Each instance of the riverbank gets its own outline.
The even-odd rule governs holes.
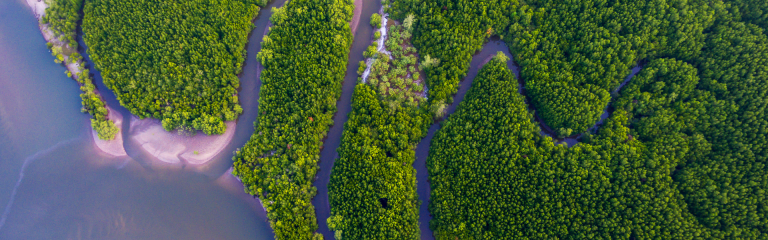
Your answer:
[[[95,105],[94,109],[87,109],[96,121],[97,129],[93,129],[93,124],[91,127],[94,132],[100,131],[109,132],[116,127],[110,117],[111,110],[107,105],[102,96],[93,85],[92,81],[88,75],[81,75],[81,69],[84,69],[84,61],[80,58],[71,59],[71,56],[63,53],[56,57],[63,57],[62,62],[67,70],[68,76],[75,80],[82,89],[80,90],[91,89],[90,92],[83,92],[87,95],[81,95],[85,109],[86,107]],[[69,49],[70,46],[57,37],[47,24],[43,24],[41,20],[45,14],[45,12],[48,7],[44,0],[26,0],[27,5],[31,8],[35,17],[38,22],[38,26],[44,38],[50,45],[49,50],[64,49]],[[105,133],[104,138],[112,137],[110,141],[114,141],[117,135],[122,135],[122,128],[117,127],[117,131],[114,136]],[[101,107],[107,108],[107,112],[106,116],[97,111]],[[112,153],[120,154],[120,150],[116,147],[110,146]],[[105,127],[105,121],[112,121],[113,126]],[[75,49],[66,52],[78,51]],[[91,101],[87,105],[85,101]],[[114,145],[117,143],[111,143],[108,145]],[[91,99],[98,99],[98,102]],[[97,135],[96,139],[101,140]]]
[[[354,12],[352,20],[350,22],[350,27],[353,37],[355,34],[359,24],[362,12],[363,2],[362,0],[354,0]]]
[[[135,116],[131,116],[129,135],[131,141],[140,146],[148,154],[162,162],[170,164],[179,164],[202,165],[208,162],[212,159],[226,147],[233,137],[236,127],[236,123],[232,121],[225,122],[227,129],[222,135],[204,135],[200,131],[196,131],[194,135],[187,135],[177,130],[169,132],[165,130],[159,120],[150,118],[140,119]]]
[[[26,2],[33,12],[35,17],[38,21],[38,25],[41,32],[45,40],[55,46],[64,47],[66,44],[56,37],[52,30],[45,24],[40,23],[41,19],[45,15],[45,11],[48,7],[44,0],[26,0]],[[70,62],[69,56],[64,55],[64,64],[68,71],[72,73],[72,78],[77,81],[80,70],[79,68],[83,61]]]
[[[115,136],[114,140],[103,140],[98,137],[98,133],[91,127],[91,134],[94,141],[95,147],[105,153],[113,157],[118,157],[127,156],[127,153],[124,147],[123,142],[122,126],[124,118],[120,113],[108,107],[108,119],[114,122],[115,125],[120,129]]]

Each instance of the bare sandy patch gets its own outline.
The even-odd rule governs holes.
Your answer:
[[[186,163],[194,165],[198,165],[205,164],[224,149],[233,138],[236,127],[236,123],[233,121],[225,122],[227,129],[222,135],[205,135],[200,132],[192,136],[173,131],[169,132],[163,129],[160,120],[147,118],[142,120],[132,115],[129,133],[132,140],[136,142],[145,151],[159,160],[166,163],[175,164]]]
[[[350,26],[352,34],[353,35],[355,35],[357,29],[360,21],[363,5],[363,1],[361,0],[355,0],[354,3],[354,12],[353,17],[351,22],[350,20]]]
[[[92,137],[93,137],[96,148],[109,155],[115,157],[128,156],[123,145],[122,131],[123,132],[122,126],[123,118],[122,114],[108,107],[108,119],[114,122],[119,129],[113,140],[106,141],[99,138],[98,134],[95,130],[91,129]]]
[[[37,20],[40,21],[45,14],[45,10],[46,10],[48,6],[44,0],[26,0],[26,2],[32,10]],[[57,46],[63,46],[66,44],[56,37],[52,30],[45,24],[39,23],[38,25],[45,40]],[[64,62],[67,69],[71,72],[74,79],[77,79],[77,75],[80,71],[79,68],[80,62],[69,63],[69,56],[64,56],[65,60]]]

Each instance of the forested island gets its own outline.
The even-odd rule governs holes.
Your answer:
[[[768,239],[768,33],[768,3],[759,0],[615,1],[585,0],[422,0],[387,0],[369,22],[376,30],[360,64],[347,122],[334,122],[353,38],[349,23],[355,6],[351,0],[292,0],[273,11],[269,33],[263,37],[257,58],[261,65],[258,116],[250,140],[234,153],[232,173],[242,181],[246,192],[261,199],[277,239],[324,239],[317,226],[326,223],[336,239],[420,239],[427,230],[437,239]],[[220,133],[241,114],[238,76],[245,58],[245,46],[254,19],[265,0],[196,0],[190,1],[130,0],[52,0],[39,22],[56,35],[48,45],[57,63],[64,63],[81,86],[83,111],[92,114],[92,125],[101,139],[112,139],[119,130],[108,117],[108,110],[78,52],[77,23],[82,22],[83,38],[96,67],[121,104],[137,117],[159,119],[166,131]],[[333,124],[345,126],[327,190],[313,187],[326,135]],[[509,50],[474,64],[472,58],[491,40],[505,43]],[[318,191],[329,191],[330,219],[318,219],[312,200]],[[429,229],[420,226],[419,205],[429,203]],[[429,151],[426,166],[417,164],[417,151]],[[427,171],[429,182],[416,181],[420,168]],[[556,141],[568,137],[579,140],[570,146]],[[554,137],[541,134],[545,125],[554,130]],[[425,187],[430,191],[426,199],[416,190]],[[520,69],[518,77],[510,67],[513,63]],[[461,88],[463,81],[471,81],[471,88]]]
[[[260,92],[259,111],[255,132],[245,146],[239,150],[234,158],[234,173],[245,184],[247,192],[259,197],[266,210],[277,239],[322,239],[322,235],[315,233],[318,227],[314,207],[311,202],[317,191],[312,184],[318,169],[319,153],[336,109],[336,103],[341,93],[341,88],[352,38],[349,22],[352,18],[354,5],[351,1],[290,0],[283,7],[273,9],[270,31],[262,41],[262,50],[258,53],[259,62],[265,66],[261,74],[262,87]]]
[[[102,140],[110,140],[114,139],[120,130],[112,120],[108,119],[109,111],[105,102],[97,91],[90,74],[81,55],[78,53],[78,43],[76,40],[76,27],[82,16],[80,12],[83,5],[83,1],[55,0],[40,4],[44,9],[44,13],[34,13],[40,20],[40,28],[47,42],[47,46],[55,58],[54,61],[60,64],[64,64],[67,68],[66,74],[77,81],[82,92],[80,96],[82,100],[82,112],[87,112],[92,116],[91,121],[91,126],[97,134],[98,138]],[[36,10],[38,5],[34,5]]]
[[[195,131],[200,130],[206,134],[222,134],[226,129],[224,122],[234,120],[242,112],[237,95],[239,80],[236,75],[240,72],[244,59],[247,36],[253,26],[251,22],[260,7],[248,1],[227,0],[171,1],[143,0],[118,1],[106,0],[90,1],[86,0],[82,25],[84,39],[93,62],[100,71],[106,86],[113,90],[121,104],[133,114],[142,118],[150,117],[162,120],[163,129],[169,130]]]
[[[371,63],[366,70],[358,73],[367,73],[363,82],[358,83],[353,94],[352,109],[345,124],[341,145],[338,150],[340,158],[335,161],[328,189],[332,215],[327,221],[330,229],[334,231],[335,239],[419,239],[418,214],[419,201],[416,192],[416,177],[412,165],[415,160],[414,145],[424,136],[426,128],[432,121],[431,116],[419,103],[424,102],[423,81],[420,74],[425,66],[418,63],[418,56],[410,43],[415,19],[412,15],[405,18],[402,24],[384,19],[386,26],[379,15],[373,15],[371,22],[373,26],[387,32],[374,32],[375,41],[365,53]],[[377,50],[379,42],[384,40],[381,51]]]
[[[430,225],[437,239],[597,238],[728,239],[764,239],[768,233],[766,150],[766,67],[768,40],[760,21],[765,8],[757,1],[700,1],[672,2],[528,1],[499,1],[393,1],[387,12],[394,20],[416,15],[412,41],[423,62],[428,55],[440,61],[425,71],[429,97],[415,109],[385,103],[391,98],[367,82],[357,87],[332,179],[331,198],[334,215],[328,222],[341,238],[371,239],[414,238],[412,187],[411,152],[429,123],[441,116],[438,110],[453,102],[459,81],[466,76],[469,60],[491,36],[497,36],[507,42],[521,69],[525,97],[518,93],[517,81],[505,63],[509,57],[498,55],[483,68],[455,114],[451,115],[432,141],[428,163],[431,189],[430,212],[434,218]],[[541,135],[539,125],[545,123],[555,129],[558,137],[580,136],[577,146],[555,145],[551,138]],[[623,78],[638,64],[645,66],[625,87],[618,89]],[[607,105],[611,116],[593,131],[588,129],[597,122]]]

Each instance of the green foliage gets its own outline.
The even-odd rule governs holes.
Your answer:
[[[678,178],[681,183],[681,188],[692,211],[704,225],[716,229],[745,231],[749,234],[762,233],[764,238],[768,231],[768,208],[763,203],[768,202],[768,137],[768,118],[765,107],[768,103],[768,64],[768,39],[762,31],[753,25],[730,21],[725,21],[720,25],[716,26],[708,36],[705,43],[706,51],[702,51],[702,57],[696,62],[701,78],[698,88],[711,92],[718,101],[710,101],[702,122],[697,127],[708,143],[697,152],[699,156],[686,164]]]
[[[397,106],[395,112],[391,111],[390,106],[367,84],[359,84],[354,90],[352,110],[345,125],[341,146],[338,150],[340,158],[335,161],[329,186],[329,198],[332,209],[332,216],[328,226],[345,239],[419,239],[418,216],[419,201],[416,192],[415,171],[412,166],[415,159],[414,147],[426,132],[426,128],[431,122],[430,116],[418,108]]]
[[[423,100],[423,88],[424,80],[421,76],[421,69],[417,68],[418,62],[418,55],[415,51],[409,51],[406,49],[412,49],[409,36],[412,32],[402,25],[397,23],[387,28],[389,37],[386,39],[385,46],[387,50],[391,51],[391,57],[382,53],[372,55],[367,57],[375,56],[367,80],[374,90],[378,90],[378,93],[389,98],[384,99],[394,105],[400,105],[404,103],[412,106]],[[430,64],[437,64],[437,59],[429,59]],[[364,55],[368,54],[367,50]]]
[[[106,140],[110,140],[114,139],[116,135],[119,131],[120,129],[116,126],[115,125],[113,121],[109,120],[101,120],[91,119],[91,123],[92,127],[97,133],[99,139]]]
[[[363,53],[364,57],[369,58],[373,57],[376,55],[377,51],[377,47],[375,43],[367,47],[365,52]]]
[[[701,146],[696,135],[689,137],[680,132],[660,131],[665,134],[657,136],[633,138],[638,133],[633,130],[636,124],[646,124],[649,128],[666,126],[636,120],[623,104],[643,104],[630,100],[637,96],[648,94],[639,92],[660,80],[670,87],[657,91],[653,102],[663,104],[658,106],[679,115],[699,112],[701,104],[695,98],[706,98],[706,94],[696,95],[690,91],[697,81],[691,66],[678,61],[664,60],[650,64],[638,82],[631,82],[626,94],[618,101],[620,107],[594,137],[592,144],[582,143],[572,148],[555,146],[548,137],[542,137],[522,97],[517,91],[514,77],[502,60],[494,59],[481,69],[466,98],[435,136],[427,163],[432,187],[431,210],[434,216],[432,224],[437,239],[516,239],[539,238],[600,239],[620,238],[655,239],[683,239],[722,238],[727,235],[720,231],[704,228],[686,208],[686,203],[671,176],[671,170],[697,153],[693,150]],[[667,98],[671,94],[689,97]],[[750,236],[754,231],[741,236]]]
[[[67,44],[70,49],[77,49],[78,45],[76,39],[75,41],[77,24],[81,17],[80,12],[83,6],[83,0],[52,0],[45,2],[49,4],[45,10],[45,14],[41,19],[41,23],[46,24],[61,41]]]
[[[93,80],[90,75],[88,70],[81,64],[79,68],[80,72],[75,76],[80,86],[82,93],[80,95],[83,108],[82,111],[87,112],[92,116],[91,123],[94,130],[98,133],[98,137],[103,140],[110,140],[114,139],[119,129],[114,123],[114,122],[108,119],[108,110],[105,101],[95,91],[96,87],[93,83]]]
[[[311,201],[317,190],[311,185],[318,168],[317,164],[323,139],[326,135],[336,109],[336,103],[339,98],[352,38],[349,26],[354,6],[351,1],[317,0],[292,0],[279,10],[278,19],[262,43],[262,49],[257,56],[265,68],[261,75],[262,86],[260,94],[258,118],[254,134],[245,146],[234,157],[234,174],[240,178],[250,194],[259,196],[266,209],[277,239],[318,239],[321,235],[313,233],[317,230],[316,216]]]
[[[722,0],[726,3],[729,3],[737,9],[731,9],[734,13],[740,17],[742,21],[743,21],[757,25],[763,29],[763,34],[768,28],[768,1],[760,0]]]
[[[594,124],[611,98],[611,93],[636,62],[651,62],[614,99],[615,111],[596,134],[582,134],[583,142],[572,148],[554,145],[551,140],[541,135],[516,88],[514,78],[500,59],[492,60],[479,74],[466,98],[433,139],[428,165],[432,190],[430,210],[434,218],[431,226],[438,239],[764,239],[768,233],[766,174],[768,119],[765,115],[768,53],[768,40],[759,27],[738,22],[739,18],[752,23],[762,15],[761,7],[745,7],[754,12],[740,15],[720,1],[562,1],[538,0],[501,4],[497,1],[423,1],[395,0],[388,11],[394,19],[403,19],[412,11],[420,19],[414,31],[414,43],[422,54],[440,59],[439,65],[425,64],[430,93],[430,109],[437,113],[437,103],[449,102],[460,79],[464,77],[471,56],[490,35],[503,34],[522,69],[528,95],[540,116],[562,136],[581,133]]]
[[[414,24],[413,43],[424,58],[422,65],[426,73],[426,82],[429,87],[429,99],[431,104],[452,102],[452,95],[456,93],[459,83],[465,77],[472,54],[479,50],[488,37],[492,36],[494,29],[506,29],[509,21],[508,13],[517,8],[519,4],[516,0],[499,0],[449,1],[445,0],[425,1],[421,3],[409,0],[395,0],[390,14],[395,19],[405,19]],[[410,20],[410,14],[418,18]],[[440,62],[432,60],[438,58]]]
[[[428,127],[432,122],[431,114],[417,104],[423,99],[423,81],[417,68],[418,56],[410,43],[411,30],[396,22],[388,30],[388,37],[385,44],[387,50],[391,51],[391,57],[382,53],[377,53],[373,61],[366,83],[359,84],[354,91],[352,102],[352,111],[345,125],[341,146],[338,150],[340,158],[335,161],[329,186],[329,194],[332,216],[328,222],[329,228],[335,231],[336,239],[419,239],[418,214],[419,201],[416,192],[415,172],[412,165],[415,160],[415,146],[426,133]]]
[[[669,56],[688,60],[698,55],[702,46],[703,31],[714,22],[713,8],[702,1],[691,1],[687,5],[680,2],[634,1],[614,4],[598,1],[561,1],[539,0],[531,1],[510,13],[511,21],[507,38],[511,44],[510,48],[522,67],[521,76],[526,81],[526,88],[540,117],[552,128],[570,128],[575,133],[583,132],[596,122],[610,98],[610,93],[628,73],[631,66],[641,59]]]
[[[364,61],[360,61],[359,64],[357,72],[358,75],[362,75],[364,72],[367,66],[366,62]]]
[[[613,104],[616,110],[595,135],[584,135],[587,140],[572,148],[554,146],[548,138],[542,137],[515,86],[513,77],[502,61],[493,60],[480,71],[465,99],[433,139],[428,162],[432,192],[430,209],[434,217],[432,224],[437,239],[606,238],[668,239],[762,239],[766,237],[766,210],[759,205],[767,199],[765,188],[765,135],[760,128],[768,125],[763,111],[755,112],[748,110],[765,104],[766,90],[759,88],[768,78],[759,62],[767,59],[768,38],[738,22],[716,28],[705,43],[710,52],[697,59],[701,73],[692,65],[673,59],[654,59],[623,89]],[[754,61],[744,61],[748,55]],[[761,134],[742,134],[755,131]],[[753,81],[742,81],[746,76]]]
[[[376,29],[381,28],[382,22],[382,17],[380,14],[376,13],[373,13],[370,20],[370,24]]]
[[[195,0],[191,1],[129,0],[100,0],[86,2],[84,9],[83,29],[91,57],[104,78],[104,83],[116,93],[118,100],[134,114],[143,118],[150,117],[162,119],[166,130],[188,127],[203,130],[206,134],[219,134],[224,132],[223,120],[230,120],[241,113],[237,99],[239,80],[236,76],[241,70],[248,33],[252,28],[251,20],[256,16],[259,7],[234,0]]]

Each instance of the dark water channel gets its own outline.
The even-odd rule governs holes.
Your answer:
[[[256,57],[271,14],[271,8],[282,6],[286,0],[276,0],[261,10],[249,39],[245,66],[240,76],[240,100],[244,111],[238,120],[233,139],[204,169],[158,168],[151,164],[153,160],[125,135],[130,124],[130,113],[120,105],[113,93],[107,89],[97,71],[89,63],[97,87],[109,106],[123,115],[123,136],[128,157],[110,157],[94,147],[88,114],[80,113],[80,91],[75,81],[66,77],[64,66],[54,63],[31,11],[23,0],[5,0],[0,3],[0,125],[0,239],[248,239],[275,239],[263,209],[257,200],[243,192],[243,186],[229,177],[232,153],[247,142],[254,130],[253,123],[257,118],[260,87]],[[327,239],[334,239],[327,226],[325,221],[330,215],[327,185],[351,106],[351,99],[358,77],[356,71],[363,52],[372,42],[373,28],[367,23],[371,15],[381,9],[380,1],[364,0],[362,12],[349,56],[342,94],[337,103],[338,109],[321,154],[320,167],[315,184],[319,192],[312,201],[317,213],[318,231]],[[416,147],[417,192],[421,201],[419,221],[422,239],[433,239],[428,208],[430,191],[425,163],[432,138],[440,126],[439,121],[430,127],[427,135]],[[447,109],[446,119],[463,99],[482,65],[500,51],[513,59],[506,45],[500,40],[490,40],[472,59],[466,78],[461,83],[453,102]],[[519,80],[519,70],[511,59],[507,64]],[[80,37],[81,54],[91,63]],[[569,146],[575,145],[577,138],[565,138]],[[609,115],[607,107],[597,126]],[[544,134],[548,134],[546,125],[540,122]],[[640,70],[636,66],[627,80]],[[521,80],[520,91],[525,94]]]
[[[260,86],[257,74],[258,63],[255,58],[273,6],[281,6],[286,0],[274,1],[260,11],[247,47],[248,55],[241,79],[240,100],[244,111],[238,120],[233,140],[204,169],[159,168],[147,163],[153,161],[129,141],[124,142],[128,157],[112,157],[95,148],[91,133],[89,115],[80,113],[80,91],[75,81],[66,77],[64,66],[54,63],[32,12],[23,0],[0,0],[0,59],[0,215],[0,239],[275,239],[263,209],[257,200],[244,193],[242,185],[228,175],[233,151],[245,144],[254,130],[253,123],[256,119]],[[97,87],[109,106],[123,115],[123,132],[128,131],[130,113],[118,103],[114,94],[105,87],[98,72],[89,64]],[[90,61],[83,48],[79,51]]]
[[[441,122],[455,112],[457,107],[464,98],[479,70],[494,56],[500,51],[504,53],[510,60],[507,63],[508,68],[514,73],[518,83],[518,92],[526,97],[526,103],[530,112],[536,112],[525,92],[524,80],[520,76],[520,69],[514,64],[514,59],[505,43],[497,39],[492,39],[483,46],[482,50],[476,53],[472,58],[467,75],[461,83],[451,105],[447,108],[445,117],[442,120],[431,125],[425,138],[421,140],[416,149],[416,160],[413,165],[417,173],[417,190],[421,205],[419,211],[419,221],[422,240],[434,239],[432,231],[429,227],[429,223],[432,219],[428,207],[430,196],[430,186],[428,180],[428,174],[426,163],[432,139],[441,126]],[[558,144],[566,144],[570,147],[575,146],[578,142],[578,135],[560,139],[556,139],[553,131],[536,115],[536,119],[541,129],[541,134],[545,136],[550,136]],[[599,120],[589,129],[594,132],[610,115],[610,109],[607,105]],[[641,70],[641,66],[636,66],[631,70],[631,74],[612,92],[616,95],[624,85],[635,75]]]
[[[321,153],[319,167],[314,184],[318,191],[317,195],[312,199],[312,203],[316,211],[318,226],[318,232],[322,234],[324,238],[329,240],[334,239],[333,234],[328,228],[326,221],[330,214],[330,207],[328,197],[328,185],[334,161],[339,157],[337,151],[341,141],[344,125],[348,119],[348,115],[351,110],[351,101],[353,92],[358,79],[357,70],[360,61],[364,60],[363,53],[373,40],[373,27],[369,24],[370,16],[381,8],[381,2],[374,0],[364,0],[359,24],[357,28],[349,55],[346,73],[342,88],[342,93],[340,98],[337,102],[337,112],[333,118],[334,124],[330,129],[326,139],[325,139]]]
[[[434,239],[432,231],[429,227],[429,223],[432,219],[428,207],[430,196],[430,188],[428,180],[428,173],[426,163],[432,139],[436,132],[440,128],[441,121],[431,125],[425,138],[420,141],[416,149],[416,160],[412,166],[416,169],[417,191],[421,204],[419,211],[419,221],[422,240]],[[482,66],[500,51],[507,55],[511,59],[507,63],[508,66],[515,74],[519,79],[519,70],[514,64],[513,58],[509,51],[508,47],[501,40],[491,40],[483,46],[482,50],[475,54],[472,59],[468,72],[464,80],[460,82],[460,85],[452,103],[447,108],[445,117],[442,119],[447,119],[456,109],[459,104],[464,98],[478,72]]]

